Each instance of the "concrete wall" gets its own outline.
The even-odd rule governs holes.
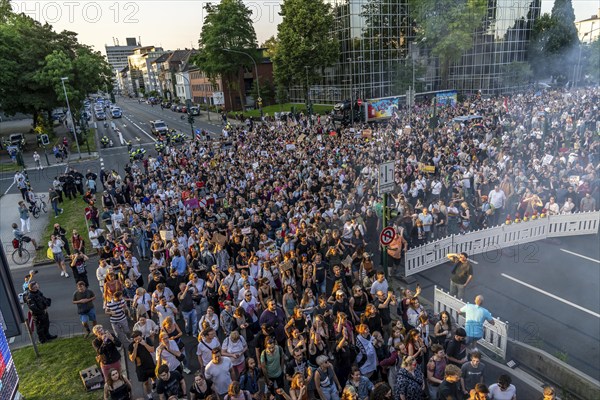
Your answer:
[[[600,399],[600,382],[593,378],[578,371],[571,366],[544,351],[526,344],[509,339],[508,343],[507,360],[513,359],[525,369],[536,375],[553,384],[559,393],[563,391],[567,392],[575,398],[583,400]],[[594,354],[590,354],[590,357],[598,357]]]

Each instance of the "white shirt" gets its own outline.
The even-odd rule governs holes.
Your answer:
[[[212,360],[206,365],[205,372],[205,376],[207,380],[210,379],[213,383],[218,394],[220,395],[227,394],[228,388],[232,381],[231,378],[230,369],[232,368],[232,364],[231,360],[227,357],[221,357],[221,360],[219,364],[214,364]]]
[[[497,192],[495,189],[489,192],[489,201],[492,206],[496,209],[502,208],[504,205],[506,200],[506,196],[503,190],[501,189],[500,188]]]
[[[209,315],[207,314],[203,315],[200,320],[199,323],[199,330],[203,330],[202,324],[205,320],[209,323],[210,327],[214,329],[216,331],[218,331],[219,327],[219,319],[216,313],[215,312],[212,316],[212,318],[207,316]]]
[[[172,354],[168,351],[164,349],[160,351],[156,350],[156,360],[158,364],[160,358],[162,358],[163,362],[169,366],[169,371],[174,371],[180,365],[180,361],[176,357],[176,356]],[[174,340],[169,340],[169,349],[174,352],[179,352],[179,349],[177,345]]]
[[[201,357],[202,361],[205,366],[212,360],[212,349],[220,347],[220,343],[219,339],[215,336],[211,341],[207,342],[205,338],[202,338],[202,341],[199,341],[198,343],[196,355]]]
[[[59,239],[58,239],[53,242],[54,241],[49,241],[48,243],[49,249],[50,247],[54,255],[62,252],[62,248],[64,245],[64,243]]]
[[[508,388],[504,391],[500,389],[497,383],[493,383],[489,388],[489,400],[509,400],[513,399],[516,395],[516,389],[514,385],[510,384]]]

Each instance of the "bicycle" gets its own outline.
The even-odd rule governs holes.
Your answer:
[[[28,250],[24,248],[24,244],[23,240],[19,240],[18,243],[19,241],[18,247],[13,251],[12,255],[12,259],[16,264],[21,265],[25,264],[26,263],[30,260],[31,256],[29,251]]]
[[[46,196],[42,194],[38,196],[37,195],[35,203],[31,206],[31,212],[35,219],[39,218],[41,211],[42,211],[47,214],[47,203],[43,200]]]

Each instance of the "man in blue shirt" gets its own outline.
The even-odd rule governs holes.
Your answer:
[[[171,261],[171,268],[177,271],[177,272],[179,276],[184,276],[187,268],[186,258],[182,256],[180,251],[181,250],[177,249],[174,251],[174,255]]]
[[[494,321],[490,312],[481,306],[484,299],[482,295],[478,295],[475,299],[475,304],[467,304],[460,309],[460,313],[465,315],[465,329],[467,333],[467,342],[472,349],[474,347],[476,342],[483,337],[483,325],[486,320],[492,325],[494,325]]]

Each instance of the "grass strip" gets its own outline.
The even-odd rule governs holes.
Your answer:
[[[79,374],[80,371],[91,366],[95,365],[95,353],[91,344],[92,339],[80,336],[66,339],[58,339],[38,346],[40,357],[36,357],[32,346],[25,347],[12,352],[14,361],[20,378],[19,390],[26,400],[97,400],[103,398],[102,391],[86,392]]]
[[[304,103],[285,103],[283,104],[279,104],[268,106],[263,107],[263,114],[267,114],[267,113],[271,116],[273,116],[275,112],[289,112],[293,107],[296,112],[302,112],[306,114],[307,108]],[[312,106],[313,110],[313,113],[323,115],[330,112],[334,107],[330,105],[318,105],[316,104]],[[260,110],[258,109],[251,110],[245,111],[243,113],[244,116],[260,117]],[[239,112],[230,113],[231,117]]]
[[[85,250],[89,255],[91,248],[88,236],[88,229],[86,225],[85,214],[85,208],[87,205],[80,194],[75,200],[69,200],[63,195],[64,202],[59,204],[59,207],[63,209],[63,213],[56,218],[54,216],[54,212],[50,204],[48,204],[49,222],[44,231],[39,245],[43,247],[37,251],[35,261],[39,262],[47,260],[46,253],[47,249],[47,245],[54,230],[54,224],[59,223],[66,231],[66,237],[69,241],[71,247],[70,241],[73,233],[73,229],[77,229],[78,233],[85,239]]]

